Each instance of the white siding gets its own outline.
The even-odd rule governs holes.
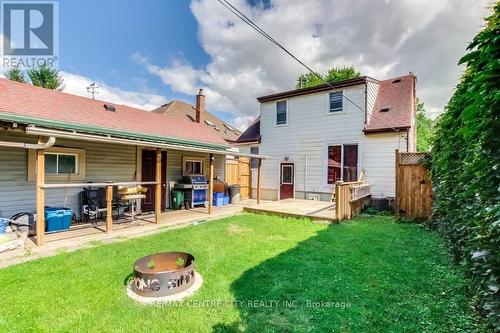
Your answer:
[[[261,135],[262,139],[260,153],[272,157],[263,161],[262,181],[261,185],[263,189],[273,190],[277,199],[279,184],[279,166],[286,156],[289,162],[295,163],[295,189],[297,197],[304,196],[296,192],[332,193],[333,185],[327,183],[327,146],[335,144],[358,144],[359,170],[364,169],[368,181],[372,183],[374,195],[394,196],[393,183],[388,182],[394,173],[394,149],[399,148],[406,148],[406,141],[400,139],[400,133],[366,136],[363,131],[365,114],[346,99],[343,100],[343,111],[338,113],[329,113],[329,92],[311,94],[288,98],[288,124],[276,127],[276,102],[261,103]],[[343,89],[344,95],[363,109],[365,102],[365,90],[364,84]],[[381,156],[382,161],[377,160],[377,156]]]
[[[367,110],[367,123],[369,123],[371,116],[372,115],[374,110],[373,109],[378,92],[379,86],[379,84],[374,82],[367,81],[367,104],[366,102]]]

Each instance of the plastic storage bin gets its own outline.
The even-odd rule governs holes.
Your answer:
[[[71,220],[73,215],[73,211],[69,208],[57,207],[45,207],[45,214],[46,232],[54,232],[66,230],[70,229]]]
[[[214,192],[213,195],[213,206],[222,206],[223,204],[223,198],[224,194],[221,192]]]
[[[184,204],[184,191],[177,191],[175,190],[171,192],[172,194],[172,209],[177,210],[182,208]]]
[[[6,228],[9,224],[9,220],[0,217],[0,234],[2,234],[6,232]]]
[[[228,205],[230,200],[230,199],[229,195],[224,195],[223,198],[223,205]]]

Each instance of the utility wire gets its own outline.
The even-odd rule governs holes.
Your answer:
[[[324,79],[321,75],[314,71],[311,67],[307,65],[288,50],[281,44],[268,34],[254,22],[239,10],[227,0],[219,0],[217,1],[248,25],[255,30],[264,37],[281,49],[295,60],[304,67],[311,73],[333,89],[336,89],[331,83]],[[356,107],[363,112],[365,112],[365,110],[359,106],[349,98],[343,94],[343,98],[344,98]]]

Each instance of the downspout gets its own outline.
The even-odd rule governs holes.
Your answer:
[[[56,138],[52,136],[48,138],[47,142],[43,143],[33,144],[29,143],[13,142],[4,141],[0,141],[0,146],[3,147],[17,148],[32,149],[38,150],[41,149],[46,149],[51,147],[55,144],[56,140]]]

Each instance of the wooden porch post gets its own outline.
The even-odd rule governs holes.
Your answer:
[[[113,190],[113,186],[109,184],[106,188],[106,232],[108,233],[112,232],[112,208]]]
[[[261,184],[260,185],[261,179],[261,173],[262,159],[258,159],[258,164],[257,181],[257,204],[260,204]]]
[[[214,179],[213,181],[214,175],[213,154],[210,154],[209,159],[209,194],[208,203],[209,201],[208,209],[208,213],[211,214],[212,213],[213,203],[213,187]]]
[[[161,155],[161,149],[157,147],[156,154],[156,173],[155,177],[156,181],[155,191],[155,220],[156,224],[160,224],[161,210],[161,202],[162,198],[161,193],[161,181],[162,177],[161,172],[162,168],[161,167],[162,160]]]
[[[36,178],[36,212],[37,216],[36,229],[36,243],[38,247],[44,245],[44,240],[45,226],[44,215],[45,195],[43,187],[45,183],[45,160],[44,149],[36,150],[36,163],[37,167]]]

